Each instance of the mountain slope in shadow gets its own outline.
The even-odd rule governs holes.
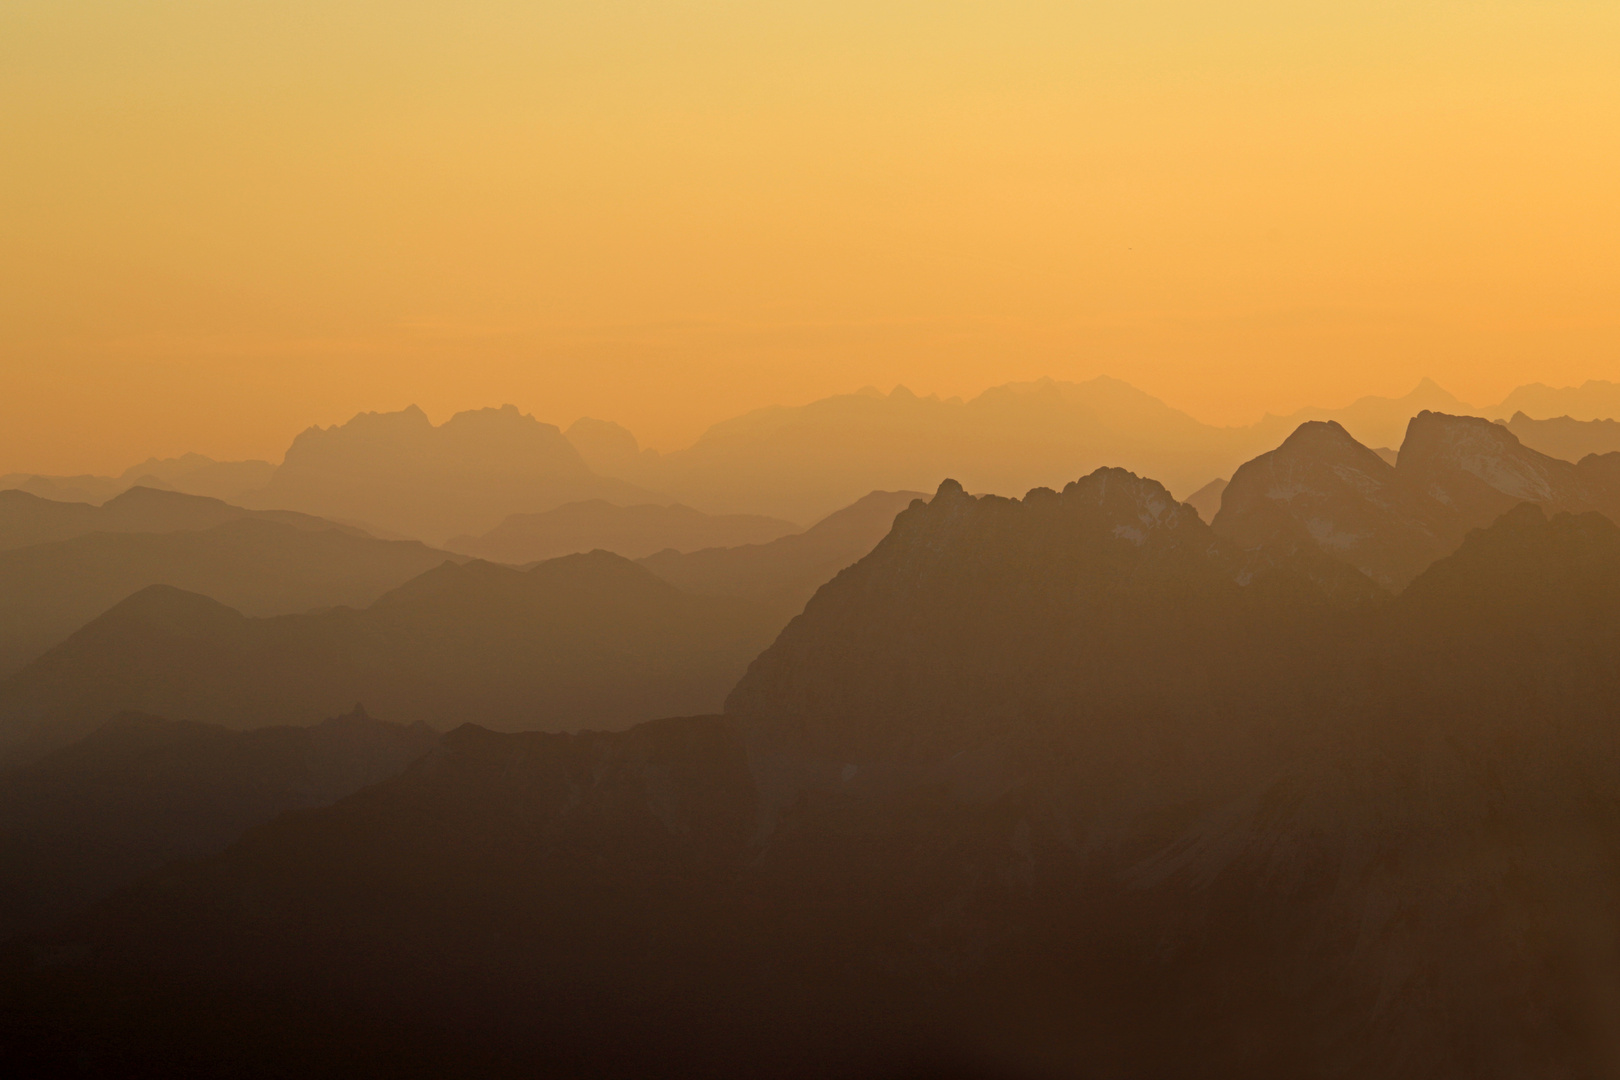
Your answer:
[[[248,830],[289,810],[324,806],[397,773],[438,743],[438,734],[422,725],[409,726],[374,720],[359,711],[306,728],[274,727],[236,733],[213,725],[127,714],[29,766],[0,773],[0,937],[52,923],[172,860],[200,858],[226,848]]]

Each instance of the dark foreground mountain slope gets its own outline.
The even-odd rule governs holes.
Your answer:
[[[765,543],[800,531],[793,523],[758,515],[709,515],[682,505],[663,506],[655,505],[618,506],[603,500],[572,503],[542,513],[512,515],[485,535],[454,537],[445,545],[452,550],[497,562],[522,564],[595,550],[607,550],[634,560],[666,550],[677,552]]]
[[[1400,589],[1437,558],[1456,549],[1469,530],[1482,527],[1520,502],[1536,502],[1551,511],[1599,512],[1620,520],[1620,454],[1589,457],[1576,464],[1526,448],[1508,428],[1477,418],[1423,412],[1411,421],[1396,464],[1391,466],[1332,421],[1302,424],[1280,447],[1241,466],[1224,494],[1214,526],[1218,534],[1241,546],[1315,547],[1360,569],[1388,589]]]
[[[392,588],[449,559],[464,560],[413,541],[384,541],[339,528],[313,529],[244,516],[212,527],[168,532],[92,532],[66,540],[0,552],[0,676],[8,675],[137,590],[160,584],[197,592],[258,617],[339,605],[366,605]]]
[[[387,593],[363,611],[345,608],[271,618],[251,618],[203,596],[163,586],[144,590],[104,614],[0,686],[0,755],[27,757],[72,740],[125,709],[247,728],[273,723],[310,724],[361,701],[379,715],[446,728],[474,717],[491,726],[513,729],[623,725],[660,714],[716,707],[752,657],[769,642],[776,625],[743,601],[688,596],[619,556],[601,552],[552,560],[525,571],[486,563],[444,564]]]
[[[423,725],[409,726],[375,720],[360,711],[306,728],[274,727],[238,733],[211,725],[128,714],[31,765],[0,774],[0,936],[51,923],[172,860],[197,858],[224,849],[249,829],[292,809],[323,806],[397,773],[438,743],[438,734]]]

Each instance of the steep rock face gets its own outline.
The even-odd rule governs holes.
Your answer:
[[[827,584],[752,667],[726,703],[728,714],[765,717],[815,754],[852,762],[923,760],[946,756],[994,737],[1010,718],[1050,726],[1128,723],[1130,717],[1170,726],[1208,711],[1260,673],[1246,666],[1287,661],[1279,623],[1330,607],[1329,595],[1350,603],[1369,601],[1379,591],[1367,578],[1341,565],[1323,565],[1314,551],[1302,559],[1243,552],[1218,538],[1190,507],[1177,503],[1161,485],[1118,469],[1102,469],[1058,492],[1038,488],[1021,500],[969,496],[948,480],[929,503],[915,501],[871,554]]]
[[[616,502],[648,502],[650,493],[624,482],[595,476],[560,430],[508,407],[461,412],[437,427],[415,406],[396,414],[362,413],[342,426],[309,429],[296,438],[270,482],[255,497],[257,505],[291,508],[343,520],[361,521],[437,543],[452,535],[484,533],[510,514],[538,512],[575,501],[601,497]]]
[[[1427,493],[1413,490],[1401,474],[1374,451],[1357,442],[1335,421],[1303,423],[1279,448],[1247,463],[1236,472],[1212,524],[1216,532],[1244,549],[1266,544],[1302,548],[1313,546],[1356,567],[1384,587],[1396,590],[1461,540],[1456,514]]]
[[[1260,544],[1310,546],[1357,567],[1388,589],[1399,590],[1436,559],[1456,549],[1469,530],[1482,527],[1521,502],[1534,502],[1553,512],[1598,512],[1620,517],[1620,455],[1592,456],[1575,465],[1528,448],[1506,427],[1477,418],[1424,412],[1413,418],[1393,468],[1334,423],[1303,424],[1281,447],[1244,465],[1234,477],[1214,525],[1217,532],[1244,548]]]

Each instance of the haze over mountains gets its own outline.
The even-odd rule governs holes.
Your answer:
[[[766,407],[714,425],[692,447],[664,454],[640,447],[633,433],[610,421],[581,417],[563,432],[509,407],[463,412],[436,426],[415,406],[397,413],[366,413],[330,428],[312,428],[295,438],[282,464],[213,462],[196,454],[134,466],[121,477],[0,476],[0,488],[21,488],[48,498],[98,503],[138,483],[221,497],[248,506],[299,511],[367,528],[376,535],[413,537],[439,546],[452,537],[485,535],[510,515],[546,513],[572,502],[602,500],[620,507],[682,503],[703,513],[761,515],[799,523],[815,521],[873,490],[931,489],[948,474],[971,490],[1016,495],[1034,486],[1059,485],[1094,466],[1121,466],[1158,479],[1183,497],[1275,446],[1306,420],[1335,420],[1361,442],[1375,448],[1398,446],[1409,418],[1424,410],[1505,420],[1520,411],[1537,420],[1620,418],[1620,386],[1598,381],[1559,390],[1535,384],[1518,388],[1498,406],[1472,408],[1427,379],[1401,398],[1368,396],[1341,408],[1309,408],[1242,427],[1209,426],[1116,379],[1098,378],[1081,384],[1041,380],[993,387],[969,401],[918,396],[901,386],[886,395],[870,388],[793,407]],[[1567,440],[1555,447],[1521,431],[1525,443],[1561,457]]]
[[[37,1062],[68,1056],[207,1072],[241,1064],[307,1075],[533,1074],[904,1075],[946,1066],[997,1075],[1508,1077],[1605,1075],[1616,980],[1608,917],[1620,899],[1620,743],[1612,719],[1620,705],[1620,530],[1606,518],[1515,507],[1421,574],[1396,598],[1316,549],[1237,546],[1151,481],[1110,468],[1019,500],[969,497],[953,482],[904,511],[876,551],[825,586],[739,683],[722,716],[666,719],[617,733],[502,735],[468,725],[403,774],[326,808],[280,818],[217,856],[171,866],[8,955],[0,979],[9,1042]],[[332,1055],[365,1045],[363,1062]]]
[[[20,491],[0,491],[0,678],[141,588],[160,584],[200,592],[256,616],[278,615],[337,605],[365,606],[383,593],[447,559],[464,559],[412,541],[383,541],[350,528],[295,513],[248,511],[214,500],[135,487],[100,507],[47,501]]]
[[[0,926],[19,933],[0,949],[0,1056],[43,1074],[904,1076],[1573,1077],[1614,1075],[1620,859],[1620,451],[1559,458],[1535,447],[1599,445],[1612,423],[1460,415],[1440,388],[1242,429],[1211,429],[1114,380],[1008,385],[967,403],[870,392],[739,418],[675,455],[647,452],[616,424],[582,420],[563,432],[509,409],[465,413],[436,428],[415,409],[313,431],[250,502],[266,511],[140,487],[96,507],[0,491],[0,630],[58,634],[0,685]],[[727,498],[808,510],[856,482],[958,460],[979,472],[916,490],[869,489],[801,532],[787,518],[713,512]],[[1111,464],[1012,497],[979,493],[1117,453],[1202,477],[1184,488]],[[462,555],[369,534],[353,522],[440,536],[457,522],[494,522],[454,540]]]
[[[360,702],[380,716],[446,729],[474,717],[487,726],[509,729],[619,727],[658,716],[716,710],[732,685],[780,627],[780,617],[742,600],[688,595],[621,556],[598,552],[550,560],[525,571],[483,562],[444,562],[359,609],[345,607],[255,619],[207,596],[167,586],[152,586],[129,596],[0,685],[0,761],[27,760],[70,742],[124,711],[245,728],[269,724],[311,724]]]
[[[340,520],[361,521],[437,544],[454,535],[483,534],[513,513],[535,513],[582,500],[603,499],[619,504],[647,502],[650,493],[623,481],[594,475],[557,428],[537,421],[509,406],[461,412],[437,427],[415,406],[398,413],[364,413],[339,426],[308,429],[296,438],[268,485],[254,497],[256,505],[290,507]]]
[[[449,549],[492,561],[519,564],[602,548],[635,560],[665,550],[681,552],[764,543],[800,531],[793,523],[757,515],[709,515],[678,504],[670,506],[647,505],[620,507],[603,500],[567,504],[544,513],[511,515],[486,535],[453,537],[445,544]]]

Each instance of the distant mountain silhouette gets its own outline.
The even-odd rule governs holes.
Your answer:
[[[190,452],[180,457],[165,459],[151,458],[126,470],[118,477],[88,475],[70,476],[52,476],[18,473],[0,476],[0,491],[19,490],[55,501],[102,503],[134,487],[138,486],[234,501],[263,486],[275,468],[267,462],[254,460],[222,462]]]
[[[1620,421],[1609,419],[1581,421],[1565,416],[1540,420],[1532,419],[1522,412],[1515,412],[1505,426],[1526,446],[1553,457],[1577,463],[1589,455],[1620,452]]]
[[[1220,508],[1222,496],[1229,483],[1225,478],[1217,478],[1189,495],[1184,501],[1195,509],[1206,523],[1211,522]]]
[[[270,517],[222,515],[227,519],[216,526],[163,532],[89,532],[65,540],[0,551],[0,676],[4,676],[139,589],[161,584],[198,592],[257,616],[278,615],[343,604],[360,606],[447,559],[463,559],[412,541],[383,541],[335,526],[292,525]],[[186,520],[184,514],[114,516],[109,523],[174,526]],[[195,520],[211,520],[213,508],[205,506]],[[146,501],[139,489],[119,498]]]
[[[265,1072],[303,1075],[874,1076],[916,1075],[1489,1078],[1607,1075],[1620,963],[1609,943],[1620,892],[1620,756],[1613,719],[1620,707],[1620,530],[1605,518],[1514,507],[1389,600],[1292,552],[1236,550],[1154,482],[1104,469],[1058,491],[974,500],[953,483],[903,514],[871,555],[827,584],[740,684],[724,716],[662,720],[617,733],[503,735],[464,726],[407,771],[330,807],[282,817],[215,857],[171,865],[66,925],[15,944],[0,964],[0,1040],[24,1066],[87,1062],[109,1074]]]
[[[390,718],[445,728],[474,717],[485,725],[511,729],[625,725],[652,716],[714,708],[779,625],[755,606],[736,600],[689,596],[620,556],[599,552],[551,560],[526,571],[481,562],[445,563],[388,592],[364,610],[344,608],[270,618],[251,618],[205,596],[162,585],[144,589],[94,620],[0,685],[0,761],[26,759],[80,737],[113,715],[130,710],[239,728],[275,723],[311,724],[357,701]]]
[[[1553,388],[1539,382],[1518,387],[1488,413],[1493,417],[1506,417],[1518,412],[1541,419],[1567,416],[1579,420],[1620,419],[1620,383],[1598,380],[1589,380],[1578,387]]]
[[[1329,421],[1338,423],[1364,445],[1378,447],[1398,445],[1405,436],[1409,420],[1424,411],[1452,414],[1469,414],[1478,412],[1475,408],[1463,402],[1428,378],[1424,378],[1411,392],[1399,398],[1365,396],[1342,408],[1309,407],[1284,416],[1269,415],[1254,427],[1254,436],[1267,445],[1274,445],[1302,424],[1311,421]]]
[[[275,727],[235,733],[213,725],[127,714],[29,766],[0,773],[0,937],[51,923],[174,859],[194,859],[226,848],[246,831],[290,810],[327,805],[364,787],[395,775],[439,742],[432,729],[376,721],[360,710],[307,728]]]
[[[188,453],[179,457],[165,459],[151,458],[126,470],[118,480],[131,486],[153,478],[171,490],[184,493],[227,500],[237,500],[267,484],[276,468],[268,462],[259,460],[217,461],[200,454]]]
[[[602,475],[613,476],[633,467],[644,454],[656,457],[655,452],[642,449],[633,433],[617,423],[582,417],[569,427],[563,435],[573,445],[589,468]]]
[[[779,615],[785,624],[826,581],[867,554],[889,531],[897,514],[923,493],[908,491],[874,491],[804,531],[766,543],[689,552],[663,551],[638,560],[644,567],[683,590],[698,595],[735,597],[758,601]]]
[[[1239,464],[1274,446],[1305,419],[1335,419],[1372,446],[1398,443],[1411,417],[1424,410],[1473,411],[1427,378],[1401,398],[1365,397],[1341,409],[1315,408],[1237,428],[1208,425],[1117,379],[1104,377],[1077,384],[1046,379],[991,388],[972,400],[920,397],[902,386],[885,395],[871,388],[798,406],[760,409],[712,426],[692,447],[664,455],[639,448],[633,435],[618,425],[584,418],[568,435],[599,471],[677,495],[702,509],[773,514],[796,521],[815,518],[871,489],[933,488],[943,476],[955,476],[970,490],[1013,495],[1040,485],[1061,484],[1077,472],[1101,466],[1120,466],[1161,479],[1174,493],[1191,493],[1212,476],[1229,476]]]
[[[293,442],[268,484],[250,499],[251,505],[290,508],[339,520],[362,522],[438,544],[450,536],[487,533],[511,514],[544,512],[570,502],[597,499],[623,504],[656,501],[650,492],[626,482],[595,476],[561,432],[509,406],[461,412],[436,428],[418,407],[394,413],[364,413],[339,426],[306,429]]]
[[[544,513],[512,515],[483,537],[456,536],[445,544],[451,550],[498,562],[520,564],[595,550],[607,550],[634,560],[666,549],[684,553],[710,547],[727,547],[768,542],[799,531],[793,523],[757,515],[708,515],[681,505],[664,506],[648,505],[622,507],[600,500],[567,504]]]
[[[362,531],[308,515],[285,511],[254,511],[230,505],[220,500],[136,486],[98,506],[84,503],[52,501],[21,490],[0,490],[0,551],[42,543],[64,540],[94,532],[123,533],[159,533],[202,529],[242,519],[271,521],[306,530],[336,530],[360,536]]]
[[[1469,530],[1484,526],[1521,501],[1532,501],[1553,510],[1598,511],[1620,519],[1620,455],[1593,457],[1577,465],[1528,449],[1505,427],[1477,418],[1423,412],[1412,420],[1394,467],[1334,422],[1303,423],[1279,448],[1246,464],[1235,473],[1214,523],[1216,532],[1242,546],[1313,546],[1362,570],[1387,589],[1398,590],[1438,558],[1455,550]]]
[[[872,490],[933,489],[944,475],[956,476],[973,491],[1022,491],[1038,484],[1060,483],[1079,467],[1118,463],[1165,478],[1173,487],[1187,491],[1230,469],[1261,446],[1239,430],[1210,427],[1117,379],[1101,378],[1080,384],[1045,380],[994,387],[970,401],[917,396],[903,386],[886,395],[872,390],[826,398],[803,406],[760,409],[712,426],[692,447],[674,453],[626,458],[614,475],[679,495],[685,501],[712,511],[765,513],[800,521],[818,518]]]

